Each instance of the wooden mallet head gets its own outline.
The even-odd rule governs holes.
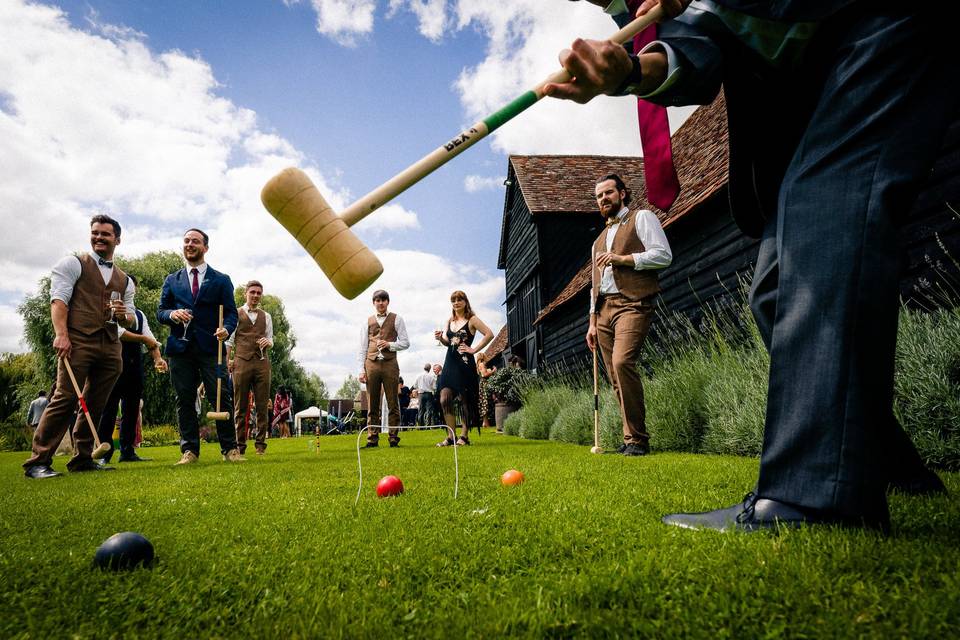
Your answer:
[[[262,189],[261,199],[265,207],[306,250],[320,267],[339,293],[349,299],[353,299],[371,285],[383,272],[382,264],[372,251],[364,245],[332,209],[306,174],[301,170],[291,167],[282,171],[271,179]]]

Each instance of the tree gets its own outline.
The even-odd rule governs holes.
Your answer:
[[[335,398],[338,399],[348,399],[353,400],[360,390],[360,383],[352,374],[348,374],[341,387],[337,392]]]
[[[29,433],[26,427],[26,415],[29,405],[40,390],[47,390],[49,386],[40,379],[41,374],[36,362],[36,358],[33,353],[11,354],[0,355],[0,450],[24,450],[30,447]]]

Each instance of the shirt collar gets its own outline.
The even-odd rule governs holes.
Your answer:
[[[102,258],[95,252],[91,250],[91,251],[88,252],[90,256],[99,267],[99,262]],[[112,263],[114,262],[111,258],[110,262]]]
[[[204,262],[195,267],[188,264],[186,266],[187,273],[190,274],[193,268],[197,268],[199,277],[204,277],[207,269],[207,264]]]

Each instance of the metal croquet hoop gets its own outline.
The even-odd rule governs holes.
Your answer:
[[[453,444],[452,443],[454,462],[455,474],[454,499],[458,498],[459,480],[459,470],[457,449],[461,446],[456,443],[456,435],[454,430],[445,424],[443,425],[415,426],[390,426],[389,429],[446,429],[450,434]],[[362,473],[361,450],[360,441],[364,434],[372,427],[378,429],[382,426],[371,426],[360,429],[358,433],[357,442],[358,477],[359,477],[358,490],[355,500],[354,507],[358,504],[362,489]]]

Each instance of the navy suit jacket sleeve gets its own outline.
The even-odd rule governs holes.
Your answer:
[[[238,312],[234,297],[234,287],[229,276],[223,273],[223,281],[222,302],[224,309],[224,327],[229,334],[233,334],[238,324]]]
[[[176,273],[167,276],[163,285],[158,307],[157,316],[157,320],[162,324],[170,326],[177,324],[170,317],[171,312],[179,308],[176,304],[173,288],[173,284]]]

